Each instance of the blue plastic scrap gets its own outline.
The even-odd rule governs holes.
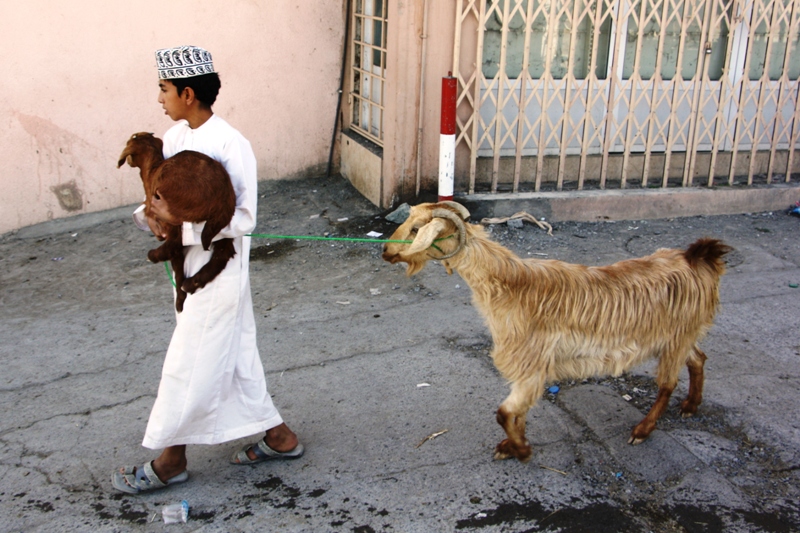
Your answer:
[[[547,389],[549,393],[554,394],[558,393],[560,389],[560,387],[556,385],[553,385]]]

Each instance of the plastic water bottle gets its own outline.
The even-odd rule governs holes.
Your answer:
[[[165,505],[162,510],[162,517],[165,524],[176,523],[180,522],[187,523],[189,512],[189,503],[184,499],[183,502]]]

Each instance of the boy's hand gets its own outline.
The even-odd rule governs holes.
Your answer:
[[[159,194],[156,190],[151,199],[150,207],[151,215],[160,220],[172,225],[178,225],[182,224],[182,221],[173,216],[170,212],[166,201]]]

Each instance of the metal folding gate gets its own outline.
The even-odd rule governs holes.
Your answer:
[[[600,187],[692,186],[696,180],[707,186],[745,182],[751,185],[756,175],[765,182],[790,181],[800,146],[800,0],[457,0],[453,75],[458,79],[457,150],[469,151],[469,193],[475,192],[478,162],[491,160],[490,189],[496,193],[501,162],[513,161],[513,192],[519,191],[521,181],[539,192],[543,179],[561,188],[583,189],[590,182]],[[680,160],[681,179],[669,181],[672,159]],[[577,172],[567,174],[567,158],[577,158]],[[545,159],[557,160],[549,176],[544,176]],[[608,163],[613,156],[617,170],[611,176]],[[757,168],[757,159],[767,164]]]

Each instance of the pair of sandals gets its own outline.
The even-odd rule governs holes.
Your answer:
[[[161,481],[154,471],[152,465],[152,460],[138,467],[134,466],[123,467],[112,474],[112,485],[119,491],[131,494],[136,494],[148,492],[166,487],[170,485],[182,483],[188,480],[189,476],[186,470],[175,476],[165,481]],[[287,452],[279,452],[271,448],[262,437],[257,443],[245,446],[230,457],[230,463],[237,465],[251,465],[274,459],[293,459],[300,458],[304,452],[303,444],[298,444],[294,449]],[[250,459],[247,453],[251,449],[254,453],[257,459]]]

